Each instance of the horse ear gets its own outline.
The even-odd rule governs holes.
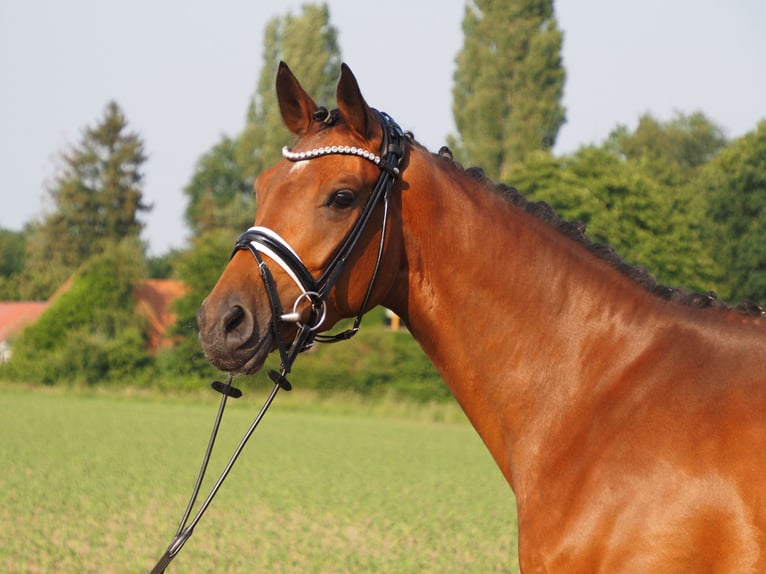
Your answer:
[[[309,130],[313,121],[313,113],[317,107],[312,98],[307,94],[285,62],[281,61],[277,72],[276,85],[277,97],[281,114],[286,127],[293,133],[299,136],[305,135]]]
[[[340,115],[344,118],[351,129],[366,139],[372,139],[374,129],[379,127],[372,110],[363,98],[356,79],[349,67],[344,62],[341,67],[341,73],[336,93],[336,98]]]

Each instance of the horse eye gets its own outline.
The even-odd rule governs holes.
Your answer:
[[[346,190],[340,190],[331,194],[328,200],[327,204],[329,207],[333,207],[337,209],[346,209],[350,207],[354,204],[356,198],[353,192]]]

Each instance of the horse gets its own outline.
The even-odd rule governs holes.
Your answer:
[[[270,352],[280,350],[284,368],[274,378],[284,377],[296,355],[343,318],[357,317],[354,328],[339,337],[350,338],[364,312],[380,304],[398,315],[426,353],[488,449],[514,493],[518,512],[518,559],[522,572],[766,572],[766,331],[761,308],[730,309],[710,295],[696,296],[659,286],[604,247],[589,241],[581,226],[561,221],[546,204],[530,202],[512,188],[491,182],[480,170],[462,168],[445,149],[432,154],[385,114],[368,105],[351,70],[343,63],[333,111],[317,105],[283,62],[275,80],[282,121],[296,138],[292,148],[283,147],[283,158],[256,178],[256,224],[239,239],[230,261],[198,312],[199,338],[206,357],[215,367],[234,373],[255,373]]]

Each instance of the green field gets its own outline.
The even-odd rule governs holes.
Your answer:
[[[251,572],[312,573],[516,572],[516,524],[512,493],[472,428],[458,416],[429,413],[419,416],[414,407],[382,410],[361,402],[314,399],[294,393],[280,394],[192,537],[169,568],[167,573]],[[77,393],[0,387],[0,572],[135,573],[149,572],[171,539],[193,486],[217,405],[217,394],[183,398]],[[257,411],[264,392],[229,403],[203,495]]]

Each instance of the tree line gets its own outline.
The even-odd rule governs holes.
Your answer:
[[[73,276],[73,287],[53,305],[41,321],[17,338],[11,363],[0,367],[0,376],[49,382],[69,378],[93,382],[138,376],[150,384],[162,375],[211,377],[196,340],[196,309],[225,266],[233,237],[251,224],[256,210],[252,188],[256,175],[279,159],[281,146],[291,140],[279,114],[273,85],[278,60],[287,60],[308,91],[329,108],[334,107],[334,92],[341,56],[337,33],[325,4],[306,4],[299,12],[273,18],[266,26],[260,75],[240,133],[223,137],[199,158],[184,192],[187,199],[185,219],[195,238],[190,248],[148,259],[139,216],[152,210],[142,199],[145,144],[116,102],[108,102],[97,124],[84,130],[80,141],[61,153],[59,170],[47,191],[54,209],[40,221],[30,222],[21,233],[0,229],[0,300],[45,300],[66,280]],[[583,222],[593,240],[613,246],[629,263],[645,265],[661,283],[700,292],[714,291],[726,300],[766,301],[766,121],[742,137],[730,141],[720,127],[700,112],[680,113],[666,122],[644,114],[634,130],[617,125],[604,141],[558,157],[551,153],[567,114],[561,102],[566,74],[561,59],[562,33],[555,18],[552,0],[515,0],[503,3],[475,0],[466,4],[463,21],[464,45],[456,60],[453,91],[453,111],[457,132],[448,141],[457,161],[482,167],[490,177],[514,186],[533,199],[549,202],[563,218]],[[176,347],[152,358],[146,351],[147,328],[137,317],[129,294],[132,283],[145,276],[180,278],[191,290],[177,302]],[[415,361],[414,370],[431,386],[436,376],[397,341],[397,360]]]

